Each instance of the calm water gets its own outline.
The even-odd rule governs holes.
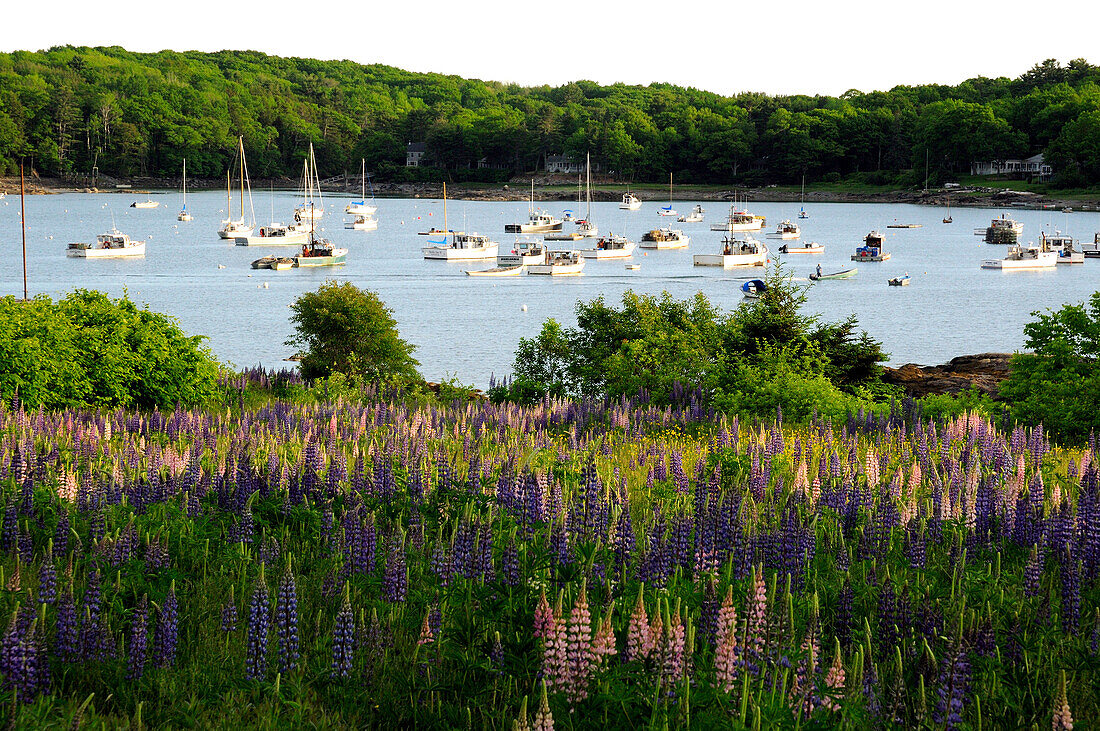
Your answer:
[[[380,200],[379,228],[371,233],[343,230],[345,197],[327,197],[329,214],[323,221],[326,236],[350,250],[346,267],[275,272],[250,270],[250,260],[288,249],[232,246],[215,235],[226,204],[217,192],[190,194],[194,222],[178,223],[179,194],[153,195],[162,205],[149,211],[128,208],[137,194],[67,194],[26,198],[30,291],[58,296],[75,288],[93,288],[132,298],[176,317],[189,334],[204,334],[218,359],[241,367],[261,364],[280,368],[292,350],[282,343],[291,335],[288,306],[297,296],[334,277],[377,292],[393,311],[403,336],[417,345],[423,374],[430,379],[451,377],[484,387],[491,373],[507,374],[519,337],[535,335],[546,317],[574,325],[574,303],[601,295],[615,303],[626,289],[656,294],[664,290],[681,299],[700,291],[723,309],[741,303],[740,282],[761,275],[761,269],[721,270],[692,267],[691,254],[717,250],[721,235],[708,227],[726,213],[723,203],[706,203],[707,222],[679,225],[693,238],[689,250],[634,253],[641,270],[627,272],[622,261],[588,261],[582,277],[554,279],[538,277],[470,278],[463,271],[491,264],[430,262],[420,258],[425,239],[415,232],[443,223],[441,200]],[[1100,260],[1038,272],[982,271],[979,263],[1005,249],[983,244],[973,231],[1004,211],[997,209],[953,209],[954,224],[942,225],[943,209],[897,204],[814,204],[802,224],[803,238],[826,244],[826,255],[784,256],[796,278],[806,279],[820,260],[825,272],[850,267],[850,255],[872,227],[886,232],[890,262],[860,264],[856,279],[815,284],[808,292],[808,309],[832,320],[855,313],[862,327],[883,343],[893,362],[941,363],[955,355],[1019,349],[1031,312],[1083,300],[1100,287]],[[494,234],[505,249],[516,237],[503,234],[504,224],[526,220],[526,202],[450,202],[448,206],[451,227]],[[92,239],[111,227],[112,215],[119,229],[148,243],[145,259],[100,261],[66,258],[67,242]],[[10,195],[0,202],[0,295],[21,294],[19,199]],[[1024,239],[1036,239],[1041,227],[1056,228],[1088,241],[1100,227],[1100,213],[1012,211],[1025,225]],[[653,201],[636,212],[619,211],[616,203],[593,204],[593,219],[602,231],[624,232],[636,241],[644,231],[664,224]],[[750,210],[768,216],[768,232],[783,218],[797,216],[797,203],[756,203]],[[292,193],[275,193],[272,204],[276,219],[288,219],[295,199]],[[261,192],[254,197],[257,217],[264,223],[271,217],[272,196]],[[914,279],[910,287],[889,288],[885,281],[907,271]],[[885,229],[893,222],[924,224],[920,229]],[[676,201],[678,211],[688,212],[695,201]],[[559,214],[569,203],[550,203],[547,208]],[[774,252],[781,242],[767,242]]]

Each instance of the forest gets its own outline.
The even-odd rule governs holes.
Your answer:
[[[0,54],[0,174],[13,174],[24,159],[38,175],[139,177],[178,176],[184,157],[193,176],[220,179],[234,159],[237,135],[243,136],[252,175],[258,178],[296,177],[309,143],[314,143],[322,178],[357,169],[361,157],[378,180],[499,180],[544,166],[546,155],[591,153],[603,168],[623,180],[661,182],[671,171],[682,183],[797,184],[803,176],[810,181],[916,184],[928,172],[933,183],[968,174],[972,161],[1026,157],[1042,151],[1053,168],[1056,187],[1088,186],[1100,182],[1100,68],[1082,60],[1040,62],[1017,79],[976,77],[955,85],[897,86],[887,91],[849,90],[839,97],[745,92],[730,96],[659,83],[642,86],[577,81],[558,87],[530,87],[349,62],[277,57],[251,51],[134,53],[118,47],[65,47]],[[426,142],[428,168],[405,168],[406,143]]]

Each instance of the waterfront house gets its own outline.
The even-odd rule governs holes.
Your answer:
[[[1043,152],[1024,159],[998,159],[987,161],[971,162],[971,175],[985,176],[998,175],[1016,178],[1036,178],[1041,181],[1048,181],[1053,173],[1050,165],[1046,164]]]
[[[422,142],[408,142],[407,147],[406,167],[417,167],[421,166],[423,157],[426,151],[426,143]]]

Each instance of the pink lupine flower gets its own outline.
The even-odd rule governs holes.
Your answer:
[[[632,613],[628,630],[625,658],[628,660],[643,659],[647,657],[650,649],[649,634],[649,621],[643,599],[643,590],[640,589],[635,607]]]
[[[430,625],[430,616],[431,612],[430,608],[426,612],[423,621],[417,645],[420,646],[431,643],[435,640],[434,634]]]
[[[718,614],[716,639],[717,648],[715,657],[716,683],[726,692],[731,692],[737,677],[738,648],[737,637],[738,626],[736,609],[733,604],[732,586],[730,586]]]
[[[880,475],[879,466],[879,461],[873,448],[869,448],[866,454],[864,467],[867,479],[869,485],[878,485]]]
[[[823,700],[823,705],[831,711],[835,712],[839,709],[839,705],[835,699],[841,695],[843,691],[845,679],[845,671],[841,658],[839,642],[837,640],[835,653],[833,662],[825,677],[825,684],[830,691],[829,696]]]
[[[665,625],[662,613],[659,608],[650,621],[648,634],[646,638],[646,643],[645,656],[650,657],[660,646],[664,637]]]
[[[546,598],[545,589],[540,594],[539,603],[535,610],[533,618],[533,635],[537,638],[546,638],[553,620],[553,614]]]
[[[763,566],[761,565],[753,571],[753,581],[748,598],[747,637],[747,649],[754,653],[757,658],[764,652],[765,641],[767,602],[767,588],[763,576]]]
[[[545,639],[546,643],[544,649],[542,674],[551,689],[564,689],[567,684],[568,676],[567,643],[567,634],[564,620],[561,616],[561,598],[559,594]]]
[[[517,717],[513,723],[512,731],[530,731],[527,718],[527,703],[528,699],[525,695],[521,702],[521,706]]]
[[[820,497],[821,491],[821,481],[820,476],[815,476],[811,484],[810,493],[810,502],[811,506],[815,506]]]
[[[592,653],[596,666],[601,665],[605,659],[614,656],[617,652],[615,635],[612,626],[612,607],[604,618],[599,624],[597,632],[592,645]]]
[[[554,731],[554,720],[549,707],[547,693],[547,686],[544,681],[541,686],[541,695],[539,708],[535,716],[531,731]]]
[[[582,585],[580,594],[575,602],[570,615],[568,625],[567,674],[567,696],[573,705],[587,698],[587,687],[592,668],[592,637],[591,618],[584,585]]]
[[[816,627],[811,625],[802,644],[803,658],[799,663],[791,687],[790,696],[792,708],[796,709],[801,705],[805,714],[811,714],[815,707],[813,693],[813,679],[816,675],[817,657],[819,653]]]
[[[1066,692],[1065,670],[1062,670],[1061,675],[1058,694],[1055,700],[1052,719],[1052,731],[1072,731],[1073,727],[1073,718],[1068,703]]]
[[[675,611],[671,617],[666,631],[665,646],[662,653],[663,659],[662,673],[665,679],[671,683],[678,680],[684,668],[685,642],[685,628],[681,620],[679,603],[677,603]]]

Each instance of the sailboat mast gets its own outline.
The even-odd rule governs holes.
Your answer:
[[[444,217],[444,225],[445,241],[446,236],[449,232],[448,216],[447,211],[447,207],[446,184],[444,180],[443,185],[443,195]]]
[[[185,210],[186,208],[186,157],[183,160],[183,206]]]
[[[25,193],[24,170],[23,163],[21,160],[20,165],[20,204],[22,235],[23,280],[24,298],[25,302],[28,298],[27,271],[26,240],[25,207]]]
[[[244,159],[243,136],[239,136],[240,167],[239,174],[241,203],[241,211],[242,221],[244,218],[243,212],[244,192],[244,169],[245,163]]]
[[[361,196],[364,200],[365,204],[365,157],[361,161]]]
[[[591,227],[591,197],[590,188],[591,184],[590,167],[590,152],[586,154],[586,220]]]
[[[227,221],[232,223],[231,187],[231,173],[230,169],[227,169]]]

